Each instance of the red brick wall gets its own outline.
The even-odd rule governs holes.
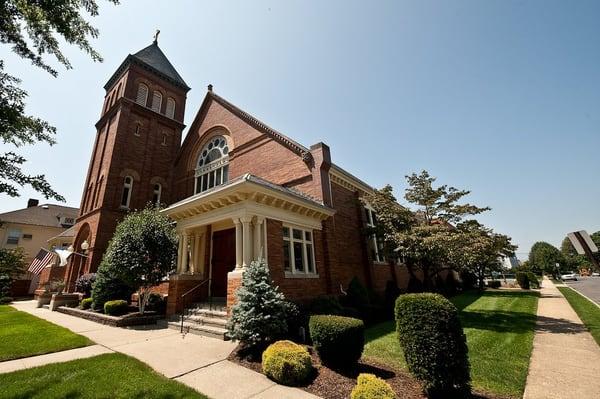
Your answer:
[[[326,267],[323,261],[323,250],[321,232],[317,230],[313,230],[316,268],[319,278],[286,278],[283,267],[283,245],[282,222],[269,219],[267,221],[267,237],[269,270],[274,282],[280,289],[288,299],[301,302],[309,300],[313,298],[327,293],[326,280],[324,276],[326,271]]]
[[[323,196],[322,191],[320,169],[322,165],[321,146],[313,150],[317,162],[309,165],[303,161],[301,157],[280,143],[270,138],[244,121],[215,101],[211,99],[206,112],[193,123],[183,145],[180,156],[175,166],[175,172],[174,186],[176,191],[174,200],[178,201],[194,194],[194,172],[198,156],[206,142],[217,133],[224,134],[229,137],[230,147],[229,180],[233,179],[247,173],[253,174],[274,183],[282,185],[298,186],[306,193],[320,200]]]

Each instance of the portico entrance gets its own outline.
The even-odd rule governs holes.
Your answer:
[[[227,274],[235,269],[236,260],[235,257],[235,228],[225,230],[215,231],[212,237],[212,250],[211,273],[211,293],[213,297],[226,297],[227,291]]]

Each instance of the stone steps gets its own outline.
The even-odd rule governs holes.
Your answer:
[[[190,308],[186,310],[183,325],[183,334],[189,333],[211,337],[226,340],[228,340],[226,326],[229,319],[224,302],[219,302],[211,304],[207,303],[201,303],[195,304]],[[175,315],[168,323],[169,328],[181,330],[181,315]]]

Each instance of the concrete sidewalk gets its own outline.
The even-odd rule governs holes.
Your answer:
[[[69,329],[74,332],[89,338],[98,344],[88,348],[102,347],[105,352],[113,351],[127,354],[149,365],[155,370],[169,378],[179,381],[214,399],[259,398],[300,398],[312,399],[319,398],[302,390],[278,385],[261,374],[226,360],[236,345],[232,342],[190,334],[182,336],[178,331],[159,326],[135,328],[120,328],[112,327],[42,308],[36,308],[34,300],[10,304],[15,308]],[[46,363],[39,363],[45,359],[38,359],[37,363],[30,366],[27,359],[20,359],[9,365],[0,363],[0,373],[64,360],[55,360],[71,355],[65,351],[42,356],[48,356]]]
[[[532,355],[523,399],[594,399],[600,397],[600,381],[597,377],[600,373],[600,349],[575,312],[564,297],[549,279],[543,278],[541,290],[541,295],[538,305],[536,329],[534,338]]]

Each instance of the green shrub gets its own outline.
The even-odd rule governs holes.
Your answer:
[[[5,296],[0,298],[0,304],[8,304],[12,302],[13,300],[13,298],[8,296]]]
[[[390,385],[380,378],[372,374],[362,373],[357,377],[357,384],[353,389],[351,393],[351,399],[395,399],[396,396]]]
[[[487,284],[489,288],[496,288],[496,289],[501,287],[501,281],[497,280],[489,280]]]
[[[353,277],[348,286],[345,299],[348,305],[352,307],[360,309],[361,307],[370,303],[368,290],[366,289],[357,277]]]
[[[310,314],[340,315],[344,314],[343,313],[343,308],[339,301],[337,297],[333,296],[320,296],[311,301],[309,306]]]
[[[408,283],[407,288],[407,292],[412,293],[416,293],[423,292],[423,282],[417,278],[411,276]]]
[[[117,316],[127,313],[128,309],[128,303],[124,300],[113,300],[105,302],[104,307],[104,313],[108,315]]]
[[[243,272],[241,285],[236,292],[237,303],[232,307],[230,320],[227,326],[229,337],[234,340],[238,340],[249,349],[257,352],[268,344],[285,335],[288,331],[287,319],[293,314],[297,314],[298,310],[291,302],[285,300],[284,296],[273,282],[265,261],[261,260],[252,262]]]
[[[536,275],[532,272],[527,272],[527,277],[529,281],[530,288],[536,288],[536,289],[540,287],[540,284],[538,279]]]
[[[262,367],[264,374],[276,382],[285,385],[295,386],[304,383],[310,375],[312,370],[312,362],[311,357],[307,350],[302,346],[286,340],[284,341],[278,341],[270,345],[262,354]]]
[[[146,304],[146,309],[160,313],[165,313],[166,309],[167,301],[161,294],[153,292],[149,294],[147,305]]]
[[[323,362],[327,364],[340,366],[343,365],[349,366],[358,361],[362,354],[364,346],[364,324],[362,320],[347,317],[326,315],[316,315],[310,317],[309,324],[310,336],[314,346]]]
[[[410,372],[423,383],[424,388],[430,397],[458,397],[470,394],[470,380],[468,354],[465,335],[461,326],[456,307],[440,294],[424,293],[400,295],[396,303],[397,334]]]
[[[515,276],[517,282],[520,287],[527,290],[530,289],[530,283],[528,275],[526,272],[517,272]]]
[[[103,259],[100,264],[92,290],[91,296],[93,299],[93,306],[95,310],[100,310],[104,308],[105,302],[116,299],[129,300],[132,294],[135,290],[126,283],[115,273],[114,269],[110,264],[108,260]]]
[[[466,270],[462,270],[459,274],[463,290],[466,290],[474,288],[476,284],[477,280],[476,276],[471,272]]]
[[[454,273],[453,271],[449,271],[446,277],[445,283],[446,289],[446,295],[450,297],[456,295],[458,290],[458,283],[455,278]]]
[[[83,309],[87,309],[91,308],[93,301],[93,299],[91,298],[84,298],[80,303],[80,308]]]

